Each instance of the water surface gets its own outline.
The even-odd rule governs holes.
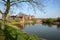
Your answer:
[[[60,26],[58,25],[48,25],[36,24],[35,25],[29,24],[30,25],[25,25],[25,27],[21,30],[30,34],[36,35],[36,36],[44,38],[48,40],[60,40]]]

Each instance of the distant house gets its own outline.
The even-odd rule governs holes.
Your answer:
[[[35,18],[34,16],[30,16],[22,13],[20,13],[16,16],[21,17],[23,18],[21,19],[27,20]]]
[[[11,19],[16,19],[16,16],[10,16]]]
[[[31,16],[21,13],[20,13],[15,16],[10,16],[9,15],[8,20],[16,20],[16,19],[24,21],[27,20],[35,18],[33,17],[35,16]]]
[[[29,19],[34,19],[36,17],[32,16],[29,16]]]
[[[12,20],[21,19],[24,17],[22,16],[10,16],[9,15],[8,20]]]
[[[12,16],[8,16],[7,20],[8,19],[9,20],[15,20],[19,17],[13,15]]]

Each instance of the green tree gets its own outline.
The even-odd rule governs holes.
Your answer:
[[[53,24],[53,20],[54,19],[51,18],[47,19],[47,23],[51,24],[52,22]]]
[[[60,22],[60,17],[59,18],[58,16],[57,21]]]
[[[54,20],[53,18],[46,18],[48,19],[43,19],[43,23],[52,24]]]
[[[35,9],[35,7],[40,8],[44,6],[42,3],[43,2],[39,2],[42,0],[36,1],[38,0],[0,0],[1,3],[0,4],[4,6],[5,7],[4,12],[0,9],[0,13],[2,14],[2,28],[4,29],[5,28],[6,20],[8,14],[10,10],[13,5],[18,5],[19,3],[23,3],[24,2],[28,4],[29,6],[30,4],[29,8],[30,6],[34,8],[32,9]]]

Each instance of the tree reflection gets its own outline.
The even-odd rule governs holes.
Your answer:
[[[53,24],[49,24],[43,23],[41,24],[45,26],[48,25],[48,27],[52,27]]]
[[[60,24],[58,24],[57,27],[60,28]]]
[[[52,24],[48,24],[47,23],[48,27],[52,27]]]
[[[24,22],[22,25],[21,23],[19,27],[20,27],[22,30],[25,26]]]

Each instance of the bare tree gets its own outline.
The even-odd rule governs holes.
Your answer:
[[[41,1],[42,0],[1,0],[0,2],[3,2],[1,3],[0,4],[3,4],[5,8],[4,11],[5,9],[4,13],[1,9],[0,12],[2,15],[2,27],[4,30],[6,22],[6,18],[10,10],[13,5],[18,5],[20,3],[24,2],[31,6],[31,8],[32,6],[34,10],[34,7],[40,8],[44,6]]]

